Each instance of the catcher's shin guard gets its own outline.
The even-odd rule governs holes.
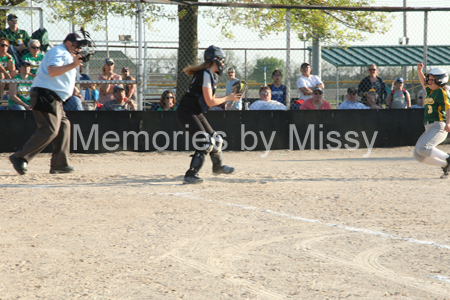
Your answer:
[[[230,174],[233,173],[234,169],[233,167],[225,166],[227,165],[222,165],[222,151],[217,151],[213,150],[210,154],[210,157],[213,164],[212,170],[214,175],[226,174]]]
[[[205,152],[203,151],[197,151],[192,155],[192,159],[191,161],[189,170],[187,171],[185,176],[196,176],[202,167],[204,163],[205,159]]]

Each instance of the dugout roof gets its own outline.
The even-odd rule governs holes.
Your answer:
[[[414,66],[423,61],[423,46],[353,46],[348,48],[338,47],[322,47],[321,52],[321,57],[328,62],[336,67],[354,67],[367,66],[374,63],[378,66]],[[443,46],[427,46],[427,65],[437,65],[439,66],[450,65],[450,46],[441,45]],[[312,47],[307,48],[312,52]]]

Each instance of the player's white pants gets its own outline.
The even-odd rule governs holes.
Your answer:
[[[445,126],[445,122],[436,122],[425,125],[425,131],[420,137],[417,142],[415,146],[414,153],[414,159],[420,162],[441,167],[445,167],[447,164],[446,158],[450,155],[436,148],[436,146],[443,142],[447,138],[448,132],[444,131]]]

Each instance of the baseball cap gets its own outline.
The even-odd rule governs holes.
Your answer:
[[[18,20],[18,17],[14,14],[9,14],[7,17],[7,21],[14,20]]]
[[[119,91],[120,90],[125,90],[123,86],[124,85],[118,85],[114,87],[113,93],[115,93]]]
[[[395,81],[396,82],[403,83],[404,81],[402,77],[397,77]]]
[[[228,72],[235,72],[235,70],[234,69],[230,67],[227,71]]]
[[[311,65],[307,62],[303,62],[305,63],[302,63],[301,68],[304,68],[305,66],[309,66]]]
[[[69,33],[71,34],[68,34],[64,40],[64,44],[67,41],[74,42],[78,42],[82,40],[80,36],[78,34],[74,33]]]
[[[19,67],[26,66],[27,65],[31,66],[31,63],[28,61],[22,61],[19,63]]]
[[[353,87],[349,87],[347,90],[347,94],[357,94],[357,89]]]
[[[105,60],[105,64],[109,65],[114,64],[114,60],[110,58],[106,58]]]
[[[123,67],[122,70],[122,72],[127,71],[129,71],[129,68],[127,67]]]
[[[321,87],[317,87],[313,89],[313,93],[315,91],[321,91],[319,92],[323,93],[323,89],[319,88]]]

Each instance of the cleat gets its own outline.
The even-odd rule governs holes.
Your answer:
[[[213,174],[216,175],[225,174],[229,174],[233,173],[235,169],[233,167],[229,167],[225,165],[223,165],[218,168],[214,168],[213,166]]]
[[[71,166],[63,166],[61,167],[51,167],[50,172],[50,174],[69,173],[71,173],[75,171],[75,169]]]
[[[26,160],[22,158],[17,158],[13,153],[9,158],[10,162],[12,163],[15,170],[21,175],[25,175],[27,172],[27,164]]]
[[[192,175],[194,176],[184,176],[183,184],[201,184],[205,181],[204,180],[196,175]]]
[[[442,168],[444,174],[440,177],[443,179],[445,179],[449,178],[450,162],[450,155],[449,153],[449,157],[446,158],[447,164],[446,166]]]

